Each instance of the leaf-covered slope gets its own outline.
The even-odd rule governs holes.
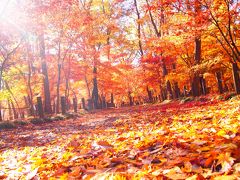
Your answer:
[[[240,130],[239,126],[240,120],[240,113],[239,99],[222,102],[191,102],[184,104],[174,103],[163,105],[140,106],[115,110],[108,110],[87,115],[75,120],[67,120],[60,122],[55,122],[38,126],[28,125],[27,127],[9,131],[4,131],[0,132],[0,178],[17,179],[30,179],[34,177],[44,179],[52,178],[71,179],[135,179],[155,179],[169,178],[172,179],[190,179],[219,178],[234,179],[240,176]]]

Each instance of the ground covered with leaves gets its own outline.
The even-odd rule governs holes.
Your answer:
[[[175,102],[151,105],[128,107],[117,109],[106,110],[83,115],[76,119],[70,119],[62,121],[57,121],[40,125],[29,124],[13,130],[4,130],[0,131],[0,179],[225,179],[237,179],[240,175],[240,102],[239,98],[235,98],[227,101],[194,101],[185,103]]]

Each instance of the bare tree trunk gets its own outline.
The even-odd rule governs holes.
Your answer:
[[[13,102],[11,100],[11,104],[14,116],[14,119],[17,119],[18,118],[18,114],[15,107]]]
[[[8,99],[8,104],[9,116],[9,120],[12,120],[13,118],[12,110],[11,105],[9,100]]]
[[[130,91],[128,92],[129,104],[131,106],[133,106],[134,102],[133,101],[133,97],[131,96],[131,92]]]
[[[66,99],[63,95],[61,98],[61,106],[62,114],[66,114]]]
[[[138,29],[137,27],[138,35],[138,43],[141,56],[143,56],[144,53],[143,52],[142,44],[141,39],[141,26],[139,22],[138,25]],[[140,20],[140,14],[137,3],[137,0],[134,0],[134,3],[137,15],[138,20]]]
[[[97,76],[96,77],[97,74],[97,70],[95,66],[93,72],[94,76],[93,81],[93,86],[92,97],[94,105],[94,108],[97,109],[99,108],[98,99],[99,101],[98,91]]]
[[[147,88],[147,90],[149,102],[152,103],[153,102],[153,98],[152,93],[149,89],[148,85]]]
[[[102,99],[102,108],[105,109],[106,109],[107,105],[105,96],[103,96]]]
[[[73,104],[74,112],[77,113],[78,109],[78,107],[77,98],[73,98]]]
[[[233,80],[235,92],[238,94],[240,94],[240,80],[239,73],[239,69],[236,62],[235,62],[233,63],[232,64],[232,68]]]
[[[58,67],[58,72],[57,87],[57,92],[56,107],[56,112],[58,115],[59,111],[60,98],[60,94],[59,90],[60,92],[60,87],[61,73],[61,65],[59,62]]]
[[[192,96],[197,97],[195,96],[200,96],[199,85],[199,76],[196,74],[194,74],[194,75],[191,86],[193,88],[191,90]]]
[[[87,110],[90,111],[93,109],[93,104],[92,99],[88,99],[87,102],[87,106],[88,106]]]
[[[112,92],[111,95],[111,104],[114,104],[114,97]]]
[[[168,79],[167,83],[166,88],[167,86],[167,93],[168,99],[173,99],[173,95],[172,88],[170,81]]]
[[[223,87],[222,80],[222,76],[221,72],[216,72],[216,78],[217,80],[219,93],[222,94],[223,92]]]
[[[203,76],[198,77],[200,78],[200,82],[201,92],[202,95],[206,95],[207,93],[206,81]]]
[[[32,115],[33,115],[31,111],[29,100],[30,99],[26,96],[24,96],[24,98],[25,106],[29,108],[27,111],[27,114],[31,116]]]
[[[33,94],[31,84],[32,68],[32,64],[31,62],[29,52],[30,54],[30,48],[28,43],[27,46],[27,52],[28,72],[27,83],[28,93],[28,99],[29,109],[30,107],[29,113],[31,116],[34,115],[33,100]]]
[[[68,110],[69,108],[69,94],[70,88],[69,84],[70,72],[71,65],[70,64],[70,59],[68,62],[68,69],[66,77],[65,75],[65,80],[66,86],[65,90],[66,104],[67,102],[66,107]]]
[[[199,74],[200,73],[194,72],[194,75],[192,85],[192,94],[194,97],[202,95],[201,94],[200,86],[201,84]],[[201,61],[201,39],[200,35],[197,35],[196,33],[195,38],[195,58],[194,56],[195,63],[196,65],[200,63]],[[200,0],[195,0],[194,3],[195,16],[196,16],[201,12],[201,5],[199,1]],[[197,24],[198,22],[197,18],[195,17],[195,23]]]
[[[0,107],[0,121],[3,121],[3,117],[2,117],[2,108]],[[0,102],[1,103],[1,102]],[[0,105],[1,106],[1,105]]]
[[[81,99],[82,103],[82,109],[86,110],[86,108],[85,99],[83,98]]]
[[[43,79],[44,83],[44,109],[45,113],[50,114],[52,113],[51,100],[49,84],[48,72],[47,67],[46,60],[45,49],[44,34],[43,31],[39,37],[40,54],[42,67],[42,73],[44,76],[44,81]]]
[[[103,98],[102,100],[102,98],[104,97],[100,96],[99,95],[99,99],[98,108],[101,109],[102,109]]]
[[[194,76],[192,82],[192,94],[194,97],[199,96],[201,95],[200,90],[200,81],[199,74],[195,72],[194,71]],[[195,64],[199,64],[201,59],[201,39],[197,37],[195,39]]]
[[[167,99],[167,97],[166,93],[167,95],[165,87],[162,87],[160,83],[160,95],[161,99],[160,97],[161,101],[163,101]]]
[[[162,66],[163,77],[164,77],[168,74],[166,66],[166,65],[163,61]]]
[[[183,96],[186,97],[188,96],[187,92],[187,88],[188,87],[184,86],[183,91]]]
[[[153,25],[156,36],[159,37],[161,36],[161,33],[160,33],[154,20],[153,17],[151,9],[149,7],[150,7],[149,2],[150,1],[146,0],[146,2],[149,9],[148,12],[149,10],[149,14],[152,25]],[[163,12],[162,15],[163,17]],[[161,18],[163,18],[162,16]],[[160,19],[163,20],[161,22],[164,20]]]
[[[179,98],[180,96],[180,88],[179,90],[178,83],[176,82],[174,82],[174,98]]]
[[[44,113],[42,99],[41,97],[37,97],[37,108],[38,114],[40,118],[44,118]]]
[[[56,102],[54,97],[53,106],[52,111],[53,109],[52,113],[55,114],[56,112]]]

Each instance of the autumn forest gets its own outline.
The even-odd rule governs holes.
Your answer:
[[[199,179],[237,179],[240,175],[240,39],[240,0],[0,0],[0,179]]]

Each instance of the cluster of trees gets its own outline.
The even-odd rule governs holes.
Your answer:
[[[103,0],[18,0],[1,11],[8,11],[12,16],[8,16],[6,12],[0,12],[0,119],[6,117],[10,119],[22,113],[27,109],[29,115],[34,115],[37,97],[42,96],[44,110],[47,114],[60,113],[61,96],[65,96],[67,104],[72,104],[72,98],[80,102],[82,98],[88,99],[94,108],[99,108],[108,102],[113,104],[113,95],[115,103],[122,104],[132,104],[146,101],[150,102],[189,95],[196,96],[204,95],[208,93],[223,93],[227,91],[234,91],[240,93],[239,65],[240,61],[240,2],[236,0]]]

